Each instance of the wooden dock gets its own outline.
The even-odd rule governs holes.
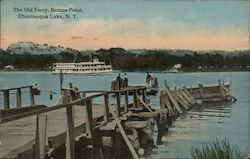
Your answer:
[[[36,116],[32,116],[30,117],[29,117],[2,124],[0,126],[0,140],[1,144],[0,153],[0,158],[13,158],[18,150],[19,149],[25,145],[27,145],[23,149],[27,149],[27,150],[32,148],[36,133]],[[65,132],[66,128],[67,121],[66,114],[66,110],[64,109],[58,109],[58,110],[47,112],[49,113],[44,113],[47,117],[47,136],[52,137],[56,136],[64,132]],[[75,126],[77,127],[85,123],[85,119],[83,115],[86,111],[86,107],[75,107]],[[103,106],[101,105],[95,105],[97,104],[93,105],[93,117],[96,118],[102,116],[103,112]],[[31,143],[30,146],[26,144]],[[13,153],[13,150],[17,150],[15,151]]]
[[[32,91],[30,91],[30,101],[29,106],[24,107],[21,98],[21,89],[27,89],[32,90],[30,86],[0,90],[3,92],[3,99],[4,109],[0,113],[0,158],[33,158],[37,159],[52,158],[98,158],[102,159],[117,158],[137,158],[150,152],[150,147],[154,147],[154,142],[152,136],[154,125],[157,123],[159,135],[162,131],[167,131],[173,120],[177,118],[179,114],[189,110],[193,105],[197,104],[197,100],[200,99],[204,102],[225,101],[236,101],[236,98],[232,95],[231,82],[225,84],[219,80],[217,85],[203,86],[201,83],[194,87],[188,87],[184,86],[181,88],[174,87],[170,88],[167,84],[160,94],[160,109],[153,109],[149,104],[146,93],[146,87],[140,86],[136,86],[125,88],[119,90],[105,91],[100,90],[90,91],[79,91],[71,85],[69,89],[62,89],[61,94],[61,98],[57,104],[53,106],[47,107],[43,105],[36,105]],[[15,91],[17,100],[17,108],[10,108],[9,103],[9,95],[10,91]],[[101,97],[104,101],[100,104],[95,104],[93,100]],[[132,94],[132,101],[129,100],[129,94]],[[88,96],[87,93],[96,93]]]
[[[77,158],[81,157],[94,158],[120,158],[124,156],[136,158],[144,154],[144,148],[149,143],[153,144],[153,140],[151,136],[153,130],[154,120],[157,116],[146,102],[146,88],[138,86],[132,88],[116,91],[102,91],[93,95],[86,96],[86,91],[77,91],[72,89],[64,89],[62,92],[62,97],[60,101],[57,105],[49,107],[32,105],[24,108],[20,102],[18,108],[9,109],[9,99],[4,94],[4,104],[6,109],[1,110],[0,131],[0,140],[1,144],[0,155],[1,158],[45,158],[49,157],[58,158]],[[98,97],[103,97],[103,104],[94,104],[92,100]],[[128,97],[129,92],[133,92],[133,99],[132,103],[129,102]],[[1,90],[9,93],[10,90],[19,92],[19,88],[7,90]],[[111,103],[110,98],[114,98],[115,103]],[[124,98],[124,103],[121,103],[121,98]],[[125,148],[128,151],[121,151]],[[18,92],[16,96],[21,96]],[[25,89],[25,86],[20,89]]]

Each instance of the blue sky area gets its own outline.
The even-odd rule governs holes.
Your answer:
[[[242,49],[248,49],[249,21],[249,3],[245,0],[208,0],[204,1],[200,0],[170,0],[162,1],[138,0],[134,1],[130,0],[124,1],[119,0],[91,1],[59,1],[9,0],[3,0],[1,3],[1,9],[2,35],[1,39],[2,47],[5,48],[11,43],[18,41],[34,41],[40,43],[58,44],[81,49],[95,49],[103,47],[148,48],[164,48],[209,49],[223,49],[227,50]],[[14,12],[14,7],[23,8],[44,8],[48,9],[53,8],[63,9],[74,8],[81,8],[83,12],[77,14],[77,19],[61,19],[57,20],[47,19],[42,20],[38,19],[24,19],[18,18],[18,14],[39,15],[43,13],[25,12],[20,13]],[[82,37],[75,41],[70,40],[73,36]],[[44,13],[43,15],[49,15],[55,13]],[[85,43],[85,45],[80,44]]]

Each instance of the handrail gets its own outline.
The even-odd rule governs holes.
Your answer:
[[[76,91],[73,92],[77,93],[96,93],[100,92],[109,93],[121,93],[126,91],[130,91],[137,90],[145,89],[148,87],[144,86],[135,86],[137,87],[130,88],[126,88],[119,90],[88,90]],[[69,91],[73,89],[67,89],[63,88],[62,90],[69,90]]]
[[[4,89],[0,89],[0,92],[3,92],[9,90],[21,89],[26,88],[32,87],[32,85],[28,85],[30,86],[25,86],[13,88]]]
[[[4,110],[6,110],[10,109],[10,91],[16,90],[16,106],[17,108],[21,108],[22,106],[22,93],[21,89],[25,89],[27,88],[29,89],[30,101],[30,105],[33,106],[35,105],[34,94],[33,90],[33,86],[31,85],[27,86],[17,87],[15,88],[1,89],[0,92],[3,92],[3,104]]]
[[[83,103],[90,99],[106,95],[106,94],[121,93],[129,91],[140,90],[146,89],[146,87],[140,87],[136,88],[128,88],[121,90],[111,91],[107,91],[97,94],[92,95],[85,97],[83,97],[79,99],[73,101],[65,104],[61,104],[48,107],[38,110],[36,110],[25,113],[20,114],[7,117],[1,118],[0,120],[0,124],[6,123],[9,122],[20,119],[28,117],[35,115],[52,111],[63,108],[75,105],[78,105]],[[78,92],[77,90],[76,92]],[[81,92],[80,90],[79,92]]]

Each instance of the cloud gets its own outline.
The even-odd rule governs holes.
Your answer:
[[[31,41],[41,43],[46,43],[54,45],[62,45],[66,47],[70,47],[81,50],[86,49],[94,49],[115,47],[134,48],[165,48],[202,49],[221,49],[225,50],[244,49],[248,49],[248,34],[236,28],[209,28],[202,26],[198,26],[186,25],[185,23],[172,21],[161,17],[157,17],[144,20],[136,18],[112,19],[82,19],[78,21],[67,22],[60,20],[51,21],[53,20],[37,21],[28,21],[23,26],[4,24],[2,46],[4,49],[10,44],[17,41]]]

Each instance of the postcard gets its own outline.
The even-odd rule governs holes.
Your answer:
[[[249,71],[250,67],[249,46],[249,0],[220,0],[216,1],[202,0],[133,0],[84,0],[64,1],[16,0],[1,0],[0,47],[0,158],[19,158],[23,159],[32,158],[42,159],[47,158],[98,158],[103,159],[150,158],[154,159],[191,158],[250,158],[249,117]]]

